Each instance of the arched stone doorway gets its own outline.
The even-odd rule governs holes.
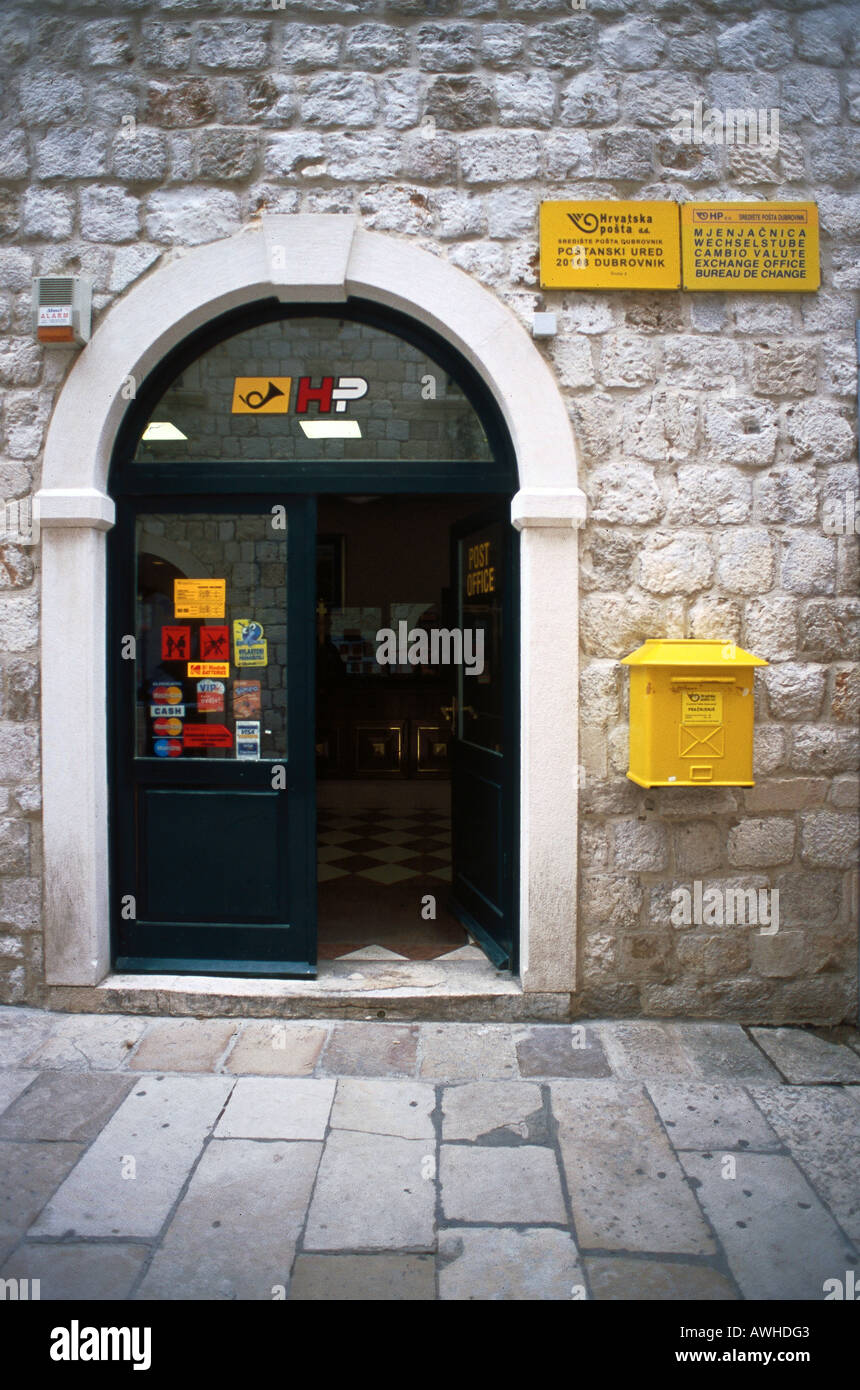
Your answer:
[[[108,892],[105,533],[115,520],[106,480],[115,437],[132,391],[183,338],[223,312],[273,294],[286,303],[342,302],[354,295],[399,310],[435,331],[471,363],[499,405],[514,447],[520,487],[512,502],[512,523],[522,531],[521,611],[520,972],[525,991],[567,995],[575,986],[577,762],[577,527],[585,515],[585,498],[576,484],[576,451],[566,411],[546,363],[509,310],[462,272],[401,240],[363,230],[351,216],[269,216],[240,235],[186,254],[154,270],[108,313],[62,390],[51,422],[37,507],[42,533],[43,748],[46,981],[52,985],[98,985],[110,972]]]

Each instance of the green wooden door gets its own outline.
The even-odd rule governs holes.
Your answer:
[[[510,523],[508,501],[452,527],[452,580],[455,586],[455,626],[462,632],[464,653],[470,657],[456,667],[451,747],[452,803],[452,895],[454,909],[499,968],[517,969],[518,720],[518,642],[515,630],[518,586],[518,538]]]
[[[112,911],[117,969],[139,972],[313,976],[316,958],[315,808],[313,754],[314,623],[314,498],[138,497],[121,501],[111,542],[112,794]]]

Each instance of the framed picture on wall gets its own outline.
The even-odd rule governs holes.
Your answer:
[[[345,535],[332,533],[317,535],[317,600],[322,599],[329,611],[335,608],[343,608],[345,600]]]

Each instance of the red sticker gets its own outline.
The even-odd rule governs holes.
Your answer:
[[[163,626],[161,630],[161,660],[189,660],[191,652],[191,630],[189,626]]]
[[[199,635],[200,641],[200,661],[221,661],[229,658],[229,629],[227,625],[221,626],[207,626],[201,627]]]
[[[185,748],[232,747],[232,733],[226,726],[213,724],[199,723],[185,725],[183,732],[183,740]]]

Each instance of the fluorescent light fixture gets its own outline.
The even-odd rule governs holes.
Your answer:
[[[299,422],[306,437],[310,439],[341,438],[362,438],[358,421],[352,420],[341,421],[329,420],[319,420],[307,421],[303,420]]]
[[[142,435],[142,440],[146,442],[174,440],[187,440],[187,436],[169,421],[151,421]]]

